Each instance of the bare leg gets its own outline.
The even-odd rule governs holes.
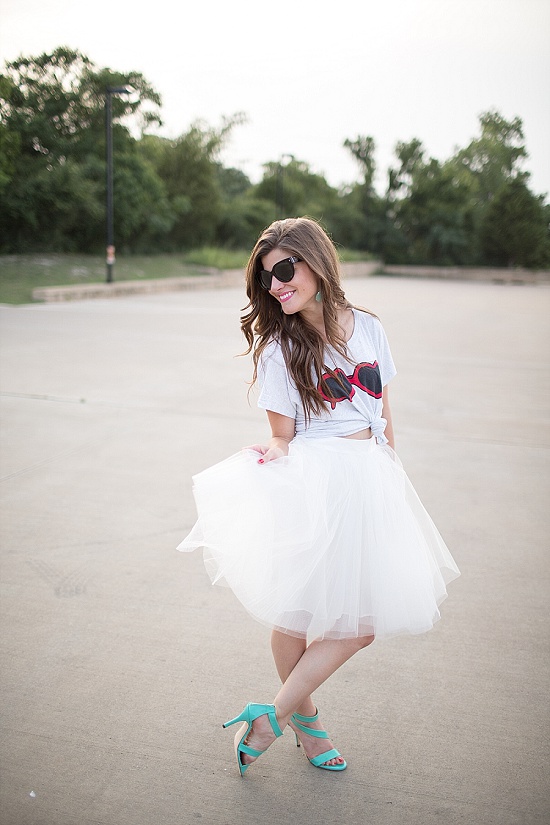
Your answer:
[[[322,684],[343,664],[359,650],[367,646],[374,640],[372,636],[341,640],[326,640],[314,641],[309,645],[283,685],[274,700],[277,710],[277,715],[281,723],[287,724],[293,712]]]
[[[305,638],[297,638],[273,629],[271,640],[272,652],[281,682],[284,684],[292,671],[304,653],[307,647],[307,642]],[[294,725],[292,720],[289,724],[298,736],[309,760],[331,749],[333,745],[330,740],[309,736]],[[304,716],[312,717],[318,712],[311,696],[308,696],[295,711]],[[332,765],[341,764],[345,761],[342,756],[328,761],[323,764]],[[322,725],[318,719],[306,725],[319,730],[323,729]]]
[[[297,638],[273,629],[271,639],[271,646],[274,659],[277,670],[282,683],[284,684],[300,659],[305,652],[307,647],[307,642],[305,638]],[[311,697],[307,697],[301,705],[293,711],[307,716],[311,716],[315,714],[315,706]]]
[[[374,640],[373,636],[344,640],[322,640],[312,642],[301,655],[274,700],[279,724],[282,730],[289,722],[292,714],[307,702],[313,692],[322,684],[343,664],[359,650],[367,646]],[[259,750],[265,750],[275,739],[266,715],[256,719],[247,741],[250,746]],[[253,758],[243,753],[243,762],[253,762]],[[298,651],[298,645],[289,645],[289,650],[292,646],[295,656]],[[288,664],[292,657],[289,651],[287,661]]]

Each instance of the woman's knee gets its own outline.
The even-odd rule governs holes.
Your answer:
[[[374,634],[370,635],[360,636],[354,640],[356,644],[357,650],[361,650],[369,646],[373,642],[375,638]]]
[[[274,628],[271,633],[271,644],[272,648],[288,650],[292,649],[293,650],[301,649],[303,653],[307,646],[307,636],[296,636],[285,633]]]

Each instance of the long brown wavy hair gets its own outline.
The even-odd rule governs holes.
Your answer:
[[[340,378],[324,365],[324,354],[327,343],[347,359],[347,350],[338,321],[338,311],[353,307],[346,298],[340,282],[340,265],[335,246],[319,223],[312,219],[301,217],[276,221],[264,230],[255,245],[246,267],[246,289],[249,301],[241,317],[241,328],[248,344],[247,354],[253,351],[254,370],[251,385],[257,380],[259,361],[266,346],[273,340],[280,344],[287,369],[299,393],[307,421],[314,414],[319,415],[324,407],[319,385],[327,397],[332,395],[322,376],[328,372],[340,384]],[[286,315],[282,310],[279,302],[259,285],[258,274],[262,268],[261,259],[276,247],[305,261],[317,278],[322,301],[326,340],[298,313]]]

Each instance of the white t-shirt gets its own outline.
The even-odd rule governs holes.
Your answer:
[[[379,443],[388,443],[384,433],[387,421],[382,417],[382,389],[397,374],[385,333],[379,320],[365,312],[353,308],[354,328],[347,345],[349,362],[331,347],[326,348],[325,364],[335,372],[343,383],[344,388],[330,376],[326,379],[334,398],[326,398],[321,416],[313,414],[307,423],[298,391],[288,373],[280,345],[273,340],[265,349],[258,365],[258,382],[260,390],[258,406],[294,419],[296,435],[313,438],[347,436],[369,427]]]

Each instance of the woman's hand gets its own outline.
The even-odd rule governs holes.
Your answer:
[[[262,456],[257,462],[261,464],[265,464],[271,461],[288,455],[289,449],[289,442],[280,438],[271,439],[270,445],[266,447],[261,447],[259,451]]]
[[[265,464],[277,459],[288,455],[289,449],[289,444],[295,436],[295,421],[291,418],[268,410],[267,413],[272,432],[272,437],[267,445],[253,445],[244,449],[251,449],[259,453],[261,457],[257,460],[259,464]]]
[[[258,463],[265,464],[271,461],[288,455],[288,441],[280,438],[275,438],[267,445],[251,445],[245,448],[259,453],[261,457],[258,459]]]

